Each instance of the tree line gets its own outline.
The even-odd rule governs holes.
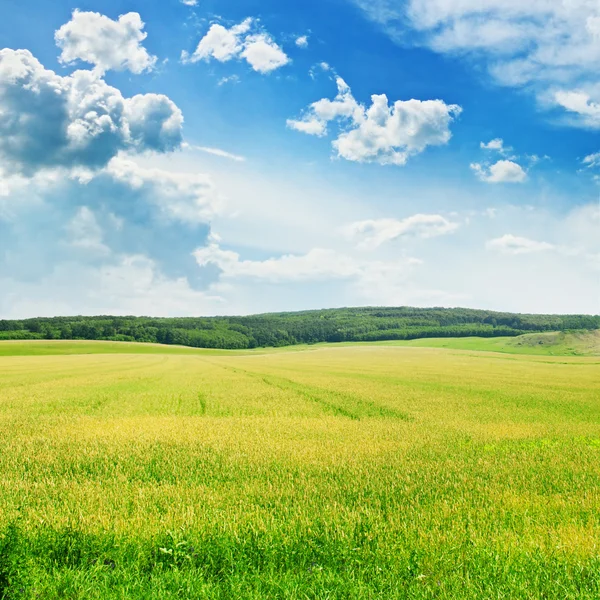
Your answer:
[[[23,339],[104,340],[146,342],[207,348],[243,349],[329,342],[404,340],[432,337],[483,337],[514,336],[533,332],[600,329],[600,316],[580,315],[543,315],[517,314],[458,308],[414,308],[408,307],[388,308],[369,307],[333,309],[236,317],[172,318],[93,316],[38,318],[19,320],[0,320],[0,339]]]

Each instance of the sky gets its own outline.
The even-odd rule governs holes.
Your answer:
[[[2,0],[0,7],[0,318],[90,314],[181,316],[242,314],[348,306],[457,306],[530,313],[600,313],[600,4],[592,0],[306,0],[294,4],[263,0],[82,0]]]

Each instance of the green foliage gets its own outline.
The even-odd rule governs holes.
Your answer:
[[[156,343],[204,348],[245,349],[260,347],[277,347],[324,342],[339,342],[405,340],[447,337],[487,337],[514,336],[536,332],[600,329],[600,316],[574,315],[537,315],[502,313],[481,310],[432,308],[426,309],[405,307],[395,308],[366,307],[270,314],[241,317],[181,318],[117,317],[110,316],[38,318],[19,321],[0,321],[0,339],[62,339],[128,341]]]

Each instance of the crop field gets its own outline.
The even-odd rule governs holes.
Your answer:
[[[226,352],[98,342],[6,342],[0,344],[0,599],[303,599],[600,599],[600,356],[545,356],[536,341],[535,354],[475,351],[473,343],[464,350],[393,345],[323,346],[286,351]]]

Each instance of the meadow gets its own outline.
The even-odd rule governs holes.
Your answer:
[[[529,342],[461,339],[462,348],[418,347],[426,342],[298,347],[292,350],[225,351],[102,342],[0,342],[0,599],[229,599],[233,598],[412,599],[596,599],[600,597],[600,358],[587,338],[583,350],[564,338]],[[450,340],[426,340],[429,346],[453,344]]]

